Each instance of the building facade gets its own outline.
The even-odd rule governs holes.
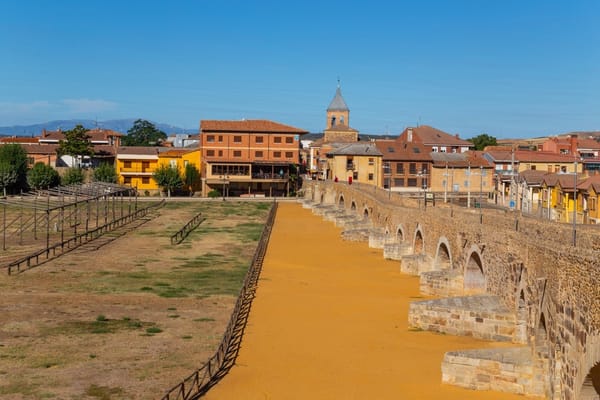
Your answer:
[[[300,136],[309,133],[301,129],[267,120],[243,120],[239,121],[203,120],[200,126],[200,138],[202,190],[204,196],[217,192],[223,196],[252,196],[256,197],[288,195],[294,188],[300,157]]]

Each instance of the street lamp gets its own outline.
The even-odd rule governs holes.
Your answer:
[[[222,201],[225,201],[225,187],[228,179],[229,179],[228,175],[221,175],[220,177],[222,181]]]
[[[480,224],[482,224],[482,195],[483,177],[483,166],[480,166],[480,186],[479,201],[480,219]]]
[[[576,247],[576,226],[577,212],[576,214],[577,206],[577,160],[575,160],[574,165],[574,186],[573,193],[574,191],[573,198],[573,247]]]

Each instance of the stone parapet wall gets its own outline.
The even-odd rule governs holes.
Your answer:
[[[414,302],[409,305],[409,326],[425,330],[461,336],[468,336],[486,340],[512,342],[514,337],[516,320],[514,314],[504,307],[497,296],[481,295],[477,296],[469,296],[448,298]]]

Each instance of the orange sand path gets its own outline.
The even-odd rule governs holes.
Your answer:
[[[299,204],[281,203],[279,209],[258,288],[236,364],[217,386],[211,389],[205,398],[210,399],[464,399],[522,399],[526,397],[501,393],[473,391],[441,384],[441,362],[444,352],[464,348],[492,347],[501,345],[472,339],[409,330],[407,324],[408,303],[420,298],[417,278],[399,273],[399,262],[383,260],[381,250],[369,249],[367,244],[341,241],[339,228],[304,209]]]

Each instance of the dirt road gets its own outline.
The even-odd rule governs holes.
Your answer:
[[[366,243],[342,242],[339,229],[296,204],[281,204],[265,261],[257,294],[236,364],[225,378],[207,394],[206,399],[448,399],[522,399],[526,397],[501,393],[471,391],[441,384],[441,362],[444,352],[463,348],[498,347],[502,345],[463,338],[410,330],[407,324],[408,303],[421,298],[418,288],[418,277],[401,274],[398,262],[383,260],[381,250],[369,249]]]

